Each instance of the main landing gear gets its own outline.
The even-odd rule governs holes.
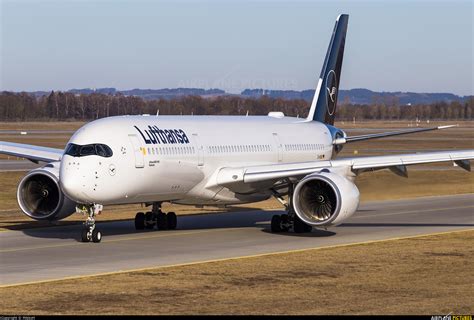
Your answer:
[[[152,230],[155,226],[159,230],[175,230],[177,226],[177,217],[174,212],[164,213],[161,209],[161,203],[153,203],[152,209],[153,210],[145,213],[143,212],[138,212],[135,217],[135,230],[142,230],[147,229]]]
[[[288,193],[288,202],[278,193],[274,190],[273,196],[286,207],[287,213],[280,215],[273,215],[271,222],[271,230],[273,233],[288,232],[291,228],[296,233],[308,233],[312,231],[312,227],[301,220],[297,215],[294,209],[293,202],[293,192],[294,186],[290,182]]]
[[[84,214],[88,216],[86,220],[83,225],[83,229],[81,235],[81,242],[91,242],[98,243],[102,240],[102,235],[100,231],[96,227],[95,220],[95,216],[101,213],[103,206],[99,204],[94,204],[92,205],[80,205],[76,206],[76,211]]]

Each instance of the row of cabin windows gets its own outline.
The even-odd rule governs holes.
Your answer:
[[[272,151],[272,149],[270,145],[226,145],[222,146],[209,146],[208,149],[209,153],[215,154],[216,153],[234,153],[241,152],[239,153],[248,152],[267,152]]]
[[[236,145],[214,146],[208,146],[208,152],[213,154],[217,153],[254,152],[268,152],[272,151],[271,145],[266,144],[264,145]],[[148,155],[170,155],[195,154],[195,148],[191,146],[167,146],[165,147],[161,147],[147,148]],[[325,145],[320,144],[285,144],[285,151],[304,151],[323,150]]]
[[[194,154],[195,152],[195,148],[191,146],[167,146],[165,147],[161,147],[147,148],[148,154],[149,155],[175,155],[190,154]]]
[[[285,151],[309,151],[320,150],[324,150],[324,145],[322,144],[285,144]]]

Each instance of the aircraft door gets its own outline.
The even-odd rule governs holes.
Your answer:
[[[144,168],[144,155],[140,146],[140,141],[136,134],[131,134],[130,133],[129,138],[132,144],[134,150],[135,162],[135,167],[138,168]]]
[[[278,162],[282,162],[282,159],[283,147],[277,133],[273,133],[274,140],[276,145],[277,155]]]
[[[197,150],[198,166],[203,166],[204,164],[204,148],[202,144],[200,142],[200,138],[199,140],[198,134],[193,134],[193,140],[195,141]]]

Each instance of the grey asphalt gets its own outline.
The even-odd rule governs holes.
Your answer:
[[[100,244],[79,242],[81,226],[77,225],[0,232],[0,285],[6,285],[76,276],[211,260],[301,249],[322,247],[456,230],[474,229],[474,194],[454,196],[431,197],[406,200],[366,203],[361,205],[357,213],[342,225],[325,230],[314,230],[309,234],[297,234],[291,233],[273,234],[269,232],[269,220],[277,211],[251,211],[178,217],[179,230],[171,231],[153,231],[135,232],[132,221],[102,223],[98,224],[104,237]]]
[[[0,172],[17,171],[27,171],[44,166],[45,164],[46,163],[41,163],[37,164],[32,162],[28,160],[16,160],[0,159]]]

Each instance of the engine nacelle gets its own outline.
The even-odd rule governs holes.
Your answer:
[[[76,203],[71,200],[66,196],[62,192],[59,185],[59,163],[51,163],[41,168],[30,171],[20,182],[17,191],[17,197],[18,203],[22,211],[28,216],[36,220],[59,220],[69,216],[75,212]]]
[[[339,224],[356,212],[359,204],[359,191],[355,184],[343,176],[329,171],[321,171],[323,172],[311,174],[302,179],[297,185],[294,191],[293,198],[293,202],[296,213],[301,220],[312,226],[329,226]]]

